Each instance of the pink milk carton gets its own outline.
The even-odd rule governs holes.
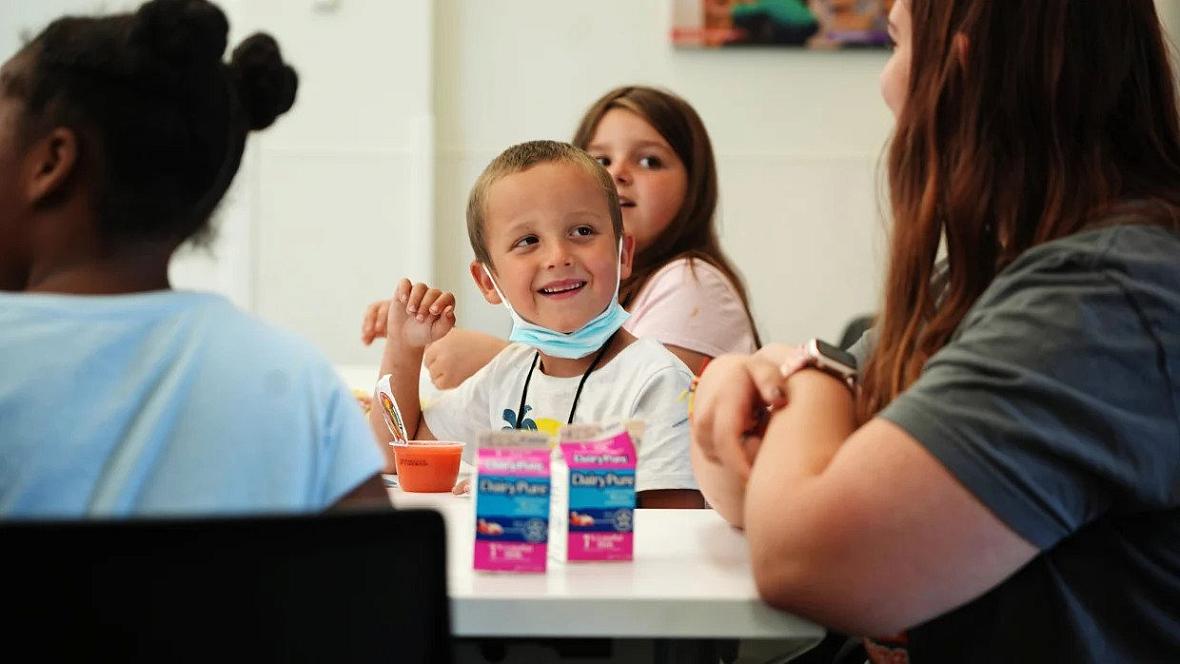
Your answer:
[[[494,431],[480,436],[476,459],[476,475],[473,485],[475,513],[474,569],[486,571],[521,572],[544,572],[546,568],[550,504],[550,480],[551,464],[550,437],[542,433],[526,431]]]
[[[628,429],[623,426],[575,425],[561,429],[560,458],[556,460],[552,517],[554,529],[552,540],[554,559],[568,561],[632,560],[633,552],[636,467],[636,449]]]

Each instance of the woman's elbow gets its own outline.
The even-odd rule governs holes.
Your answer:
[[[899,633],[912,625],[877,604],[873,598],[864,597],[853,584],[837,587],[808,580],[805,572],[784,570],[782,565],[777,569],[755,565],[754,578],[758,594],[763,601],[775,609],[808,619],[826,627],[846,634],[872,636],[886,636]]]
[[[800,587],[799,579],[801,575],[793,569],[794,565],[791,561],[765,554],[759,555],[756,551],[752,557],[752,569],[753,577],[758,594],[764,602],[780,610],[797,613],[803,608],[799,600],[807,589]]]
[[[773,550],[769,547],[752,548],[751,566],[756,589],[761,599],[769,605],[779,610],[803,617],[844,633],[860,635],[886,635],[896,633],[909,626],[896,619],[900,617],[887,609],[891,603],[883,598],[872,596],[871,583],[859,583],[852,573],[843,573],[834,567],[836,560],[819,556],[806,556],[797,551]]]

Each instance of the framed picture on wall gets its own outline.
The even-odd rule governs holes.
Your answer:
[[[674,46],[694,48],[713,48],[749,46],[779,46],[825,50],[855,48],[886,48],[890,43],[887,28],[889,10],[895,0],[672,0],[673,16],[671,38]]]

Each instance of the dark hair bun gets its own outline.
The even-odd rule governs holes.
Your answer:
[[[270,126],[278,116],[290,109],[294,102],[298,85],[297,72],[284,62],[278,45],[272,37],[263,33],[256,33],[245,39],[233,52],[230,67],[251,129],[258,130]]]
[[[162,60],[183,73],[209,69],[220,63],[227,45],[228,22],[223,12],[216,6],[204,0],[153,0],[141,6],[136,13],[129,37],[131,44],[142,49],[150,56]]]

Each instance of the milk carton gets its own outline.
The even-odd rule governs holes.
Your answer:
[[[629,423],[626,427],[622,425],[606,426],[582,424],[563,427],[560,434],[559,453],[554,455],[554,494],[551,512],[552,531],[550,552],[555,561],[629,560],[633,559],[636,451],[631,432],[639,433],[641,423]]]
[[[495,431],[480,435],[476,458],[476,476],[473,482],[475,513],[474,570],[520,572],[544,572],[546,568],[550,505],[550,438],[546,434],[527,431]]]

